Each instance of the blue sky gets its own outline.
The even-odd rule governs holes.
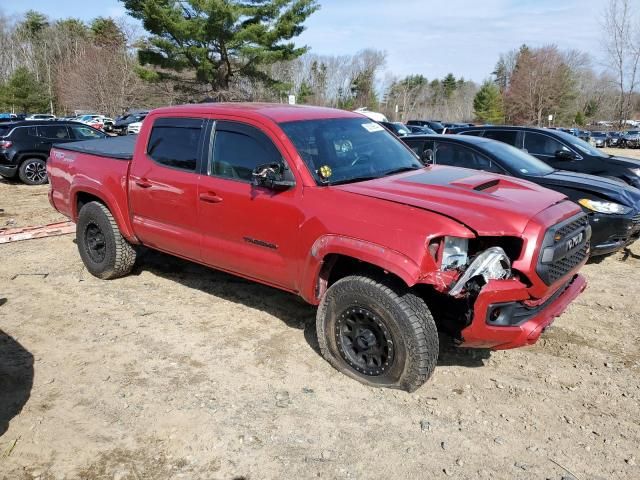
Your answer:
[[[553,43],[564,49],[572,48],[590,52],[596,60],[602,58],[600,25],[607,0],[345,0],[320,0],[321,9],[307,21],[307,30],[299,37],[298,42],[310,46],[313,52],[324,54],[349,54],[368,47],[387,51],[387,69],[397,75],[420,73],[430,79],[443,77],[449,72],[480,82],[491,73],[499,54],[526,43],[532,45]],[[117,0],[0,0],[0,13],[7,15],[18,15],[30,9],[38,10],[53,18],[78,17],[87,20],[97,16],[124,16],[126,11]]]

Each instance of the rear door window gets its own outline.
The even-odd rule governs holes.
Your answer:
[[[154,122],[147,147],[147,155],[156,162],[164,166],[195,172],[200,155],[203,132],[204,120],[200,119],[180,118],[161,118]]]
[[[48,125],[46,126],[37,126],[36,128],[37,136],[48,139],[57,140],[65,140],[70,139],[70,136],[66,126],[62,125]]]
[[[504,130],[485,130],[483,137],[491,139],[505,143],[518,148],[517,142],[518,136],[518,131]]]

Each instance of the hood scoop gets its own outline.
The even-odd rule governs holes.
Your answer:
[[[477,174],[454,180],[455,181],[450,182],[450,185],[457,187],[480,192],[488,190],[493,188],[502,186],[503,182],[506,187],[509,183],[500,178],[496,178],[496,175],[491,174],[487,174],[483,172],[476,172]]]
[[[474,188],[473,186],[473,190],[477,191],[481,191],[486,190],[498,185],[501,181],[499,179],[495,179],[475,186]]]

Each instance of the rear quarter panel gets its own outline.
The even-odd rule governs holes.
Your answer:
[[[78,197],[83,193],[91,195],[102,201],[109,209],[114,217],[123,236],[133,243],[137,242],[129,218],[127,188],[129,165],[130,161],[104,157],[65,150],[61,148],[53,148],[47,166],[50,185],[50,201],[53,207],[76,223],[78,216]]]

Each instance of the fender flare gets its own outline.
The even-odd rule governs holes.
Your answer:
[[[420,276],[420,267],[414,260],[399,252],[365,240],[346,236],[329,234],[320,237],[311,245],[310,253],[306,260],[303,268],[302,287],[300,291],[301,296],[308,302],[315,305],[319,304],[323,291],[322,282],[328,280],[321,278],[322,268],[328,255],[336,254],[362,261],[376,266],[399,277],[410,287],[416,284]]]
[[[108,208],[117,224],[121,234],[131,243],[139,243],[128,220],[128,212],[122,210],[118,202],[109,191],[108,189],[100,188],[98,184],[95,186],[88,183],[72,184],[69,194],[72,204],[71,203],[72,218],[75,223],[77,223],[79,213],[78,208],[78,196],[83,193],[91,195],[97,198]]]

